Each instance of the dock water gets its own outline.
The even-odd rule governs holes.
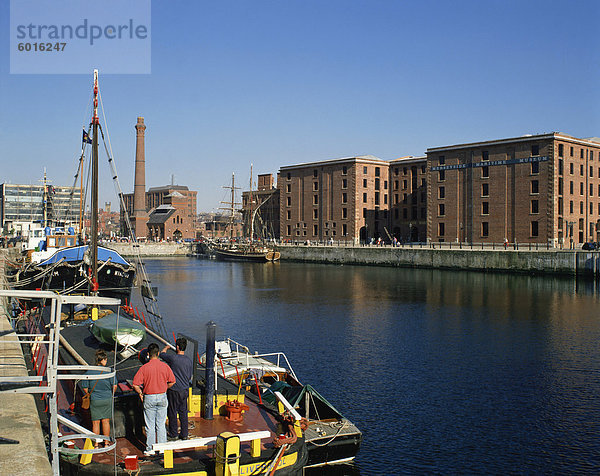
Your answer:
[[[45,445],[44,437],[33,394],[0,393],[0,437],[18,441],[16,444],[6,444],[0,443],[0,473],[4,476],[11,475],[34,474],[41,476],[51,475],[52,471]],[[6,342],[17,339],[10,323],[7,305],[7,299],[0,297],[0,381],[6,376],[24,376],[28,374],[21,346],[17,343]],[[5,272],[6,259],[10,256],[11,249],[0,249],[0,289],[6,289]]]

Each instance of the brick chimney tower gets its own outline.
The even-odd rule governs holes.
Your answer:
[[[143,117],[138,117],[135,127],[136,131],[136,149],[135,168],[134,189],[133,220],[132,224],[136,238],[148,237],[147,227],[148,215],[146,210],[145,193],[145,147],[144,143],[146,126],[145,126]]]

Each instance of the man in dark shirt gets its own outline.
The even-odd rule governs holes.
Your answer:
[[[187,346],[187,340],[181,337],[176,340],[176,354],[166,354],[170,346],[165,346],[159,357],[171,367],[176,379],[175,385],[167,390],[168,407],[167,411],[168,421],[168,439],[175,439],[178,437],[183,440],[188,439],[188,405],[189,383],[192,376],[193,368],[193,364],[190,358],[185,355],[185,350]],[[177,415],[179,415],[180,429],[178,434]]]

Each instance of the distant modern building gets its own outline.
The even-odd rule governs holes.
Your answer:
[[[280,190],[280,239],[294,241],[327,241],[368,242],[372,239],[384,238],[390,234],[389,204],[389,162],[373,156],[359,156],[280,167],[278,186]]]
[[[279,239],[280,233],[280,190],[275,186],[272,174],[263,174],[258,175],[257,186],[257,190],[242,192],[243,236],[250,237],[251,229],[253,230],[253,239]]]
[[[511,243],[540,243],[552,246],[571,246],[591,240],[600,241],[600,138],[579,139],[563,133],[543,134],[432,148],[427,149],[428,190],[427,235],[430,240],[475,243],[501,243],[506,239]]]
[[[46,185],[46,193],[44,193],[44,185],[29,185],[4,183],[0,185],[0,226],[6,230],[14,229],[18,224],[36,223],[43,227],[45,219],[47,224],[56,226],[67,225],[77,227],[80,220],[81,193],[79,188],[63,186],[56,186]]]

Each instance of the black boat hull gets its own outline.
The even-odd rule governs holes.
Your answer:
[[[11,285],[16,289],[36,290],[37,289],[53,291],[60,293],[86,294],[89,290],[89,281],[85,273],[87,265],[82,262],[76,263],[62,263],[57,265],[45,275],[43,266],[29,266],[15,275],[15,280]],[[104,297],[111,297],[120,299],[122,303],[130,299],[131,291],[135,278],[135,268],[131,267],[126,269],[122,266],[109,263],[99,263],[98,278],[99,285],[98,294]]]

